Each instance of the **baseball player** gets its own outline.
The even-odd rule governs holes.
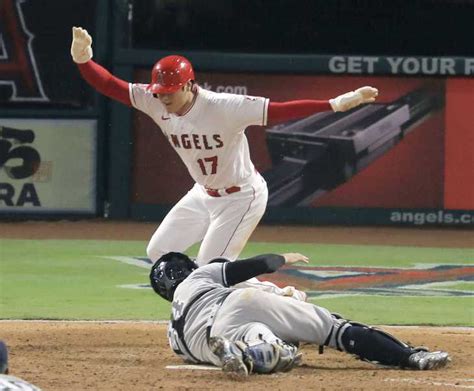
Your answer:
[[[352,354],[365,361],[387,366],[423,370],[445,366],[450,359],[446,352],[430,352],[423,348],[414,348],[381,330],[362,324],[346,320],[324,308],[305,302],[290,299],[251,288],[235,289],[231,286],[261,274],[274,272],[283,265],[309,261],[303,254],[295,253],[262,255],[247,259],[230,262],[223,258],[215,258],[207,265],[199,267],[184,254],[172,252],[164,255],[153,266],[150,275],[151,284],[156,293],[172,303],[172,315],[168,331],[170,345],[175,352],[187,360],[196,363],[211,363],[230,373],[245,376],[251,373],[266,373],[289,370],[300,363],[302,357],[297,352],[298,343],[305,342],[333,348]]]
[[[0,340],[0,374],[4,374],[7,375],[9,370],[8,367],[8,350],[6,345],[5,342],[4,342]]]
[[[265,211],[268,195],[267,185],[250,160],[249,147],[244,131],[250,125],[264,126],[307,116],[324,110],[345,111],[364,103],[373,102],[378,94],[377,88],[363,87],[327,101],[307,100],[276,103],[262,97],[245,96],[207,91],[196,84],[192,65],[185,57],[175,55],[162,58],[152,67],[150,84],[129,83],[117,78],[92,60],[92,39],[86,30],[74,26],[71,54],[85,80],[97,90],[108,97],[140,110],[150,116],[159,127],[186,166],[195,183],[186,195],[173,207],[153,235],[147,247],[147,255],[153,262],[169,251],[183,252],[195,243],[202,242],[196,259],[198,265],[204,265],[210,259],[220,256],[233,260],[237,258]]]
[[[22,379],[9,375],[8,360],[8,350],[5,342],[0,340],[0,391],[11,391],[15,390],[32,391],[42,391],[38,387]]]

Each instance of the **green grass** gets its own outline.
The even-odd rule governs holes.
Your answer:
[[[474,326],[474,297],[396,297],[374,296],[357,296],[350,298],[346,297],[317,299],[311,299],[312,303],[328,308],[332,312],[341,313],[345,318],[369,324],[408,325],[439,325],[462,326]]]
[[[107,256],[145,256],[146,242],[129,241],[47,240],[0,240],[0,319],[139,319],[146,320],[169,319],[170,304],[157,296],[149,289],[125,289],[119,285],[138,284],[148,284],[148,274],[146,269],[103,258]],[[472,299],[464,297],[358,297],[319,299],[318,303],[353,319],[376,324],[407,324],[474,325],[472,308],[474,308]],[[409,267],[419,263],[474,264],[474,249],[451,249],[384,246],[365,246],[262,243],[249,243],[242,256],[249,256],[261,253],[299,251],[309,256],[313,265],[382,266]],[[474,283],[460,283],[460,289],[472,290]],[[195,256],[197,247],[193,247],[189,253]]]
[[[308,256],[311,260],[313,265],[339,265],[362,266],[385,266],[408,267],[421,263],[470,264],[474,264],[474,248],[440,248],[388,246],[348,245],[316,245],[304,243],[290,244],[266,243],[253,243],[244,251],[243,256],[267,252],[271,251],[276,253],[289,252],[299,252]]]
[[[141,242],[54,240],[28,241],[1,240],[0,247],[0,318],[43,319],[165,319],[169,317],[169,304],[161,300],[150,290],[121,289],[118,285],[131,284],[148,284],[148,274],[144,269],[99,257],[111,255],[143,255],[145,244]]]
[[[474,282],[458,282],[460,283],[445,284],[447,285],[440,286],[440,288],[445,289],[455,290],[468,291],[474,291]]]

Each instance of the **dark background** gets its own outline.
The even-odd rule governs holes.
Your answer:
[[[116,15],[120,41],[121,48],[179,51],[211,51],[249,53],[306,54],[454,56],[474,56],[474,30],[471,25],[474,20],[474,0],[300,0],[108,0],[108,12]],[[20,3],[26,27],[34,36],[32,46],[42,83],[49,102],[10,102],[11,86],[0,85],[0,103],[7,108],[87,109],[96,106],[97,96],[78,75],[78,71],[70,57],[71,27],[75,25],[85,27],[94,38],[94,59],[110,69],[113,60],[111,43],[97,37],[97,11],[99,2],[94,0],[42,1],[28,0]],[[109,48],[107,57],[97,55],[99,46]],[[113,37],[114,26],[106,32]],[[3,28],[0,23],[0,34],[5,37]],[[5,39],[6,48],[11,44]],[[8,0],[17,4],[17,0]]]
[[[32,46],[39,73],[45,93],[50,100],[49,102],[34,103],[30,102],[10,102],[11,86],[0,86],[0,106],[16,108],[61,108],[82,109],[94,105],[94,91],[86,85],[79,75],[77,68],[71,58],[70,51],[72,26],[81,26],[87,29],[94,38],[96,29],[96,0],[40,1],[28,0],[20,3],[25,25],[29,32],[34,35]],[[4,28],[0,23],[0,34],[5,37],[5,44],[7,48],[12,44],[5,35],[3,29]],[[10,0],[16,4],[16,0]]]
[[[474,55],[474,30],[472,26],[474,19],[474,1],[469,0],[264,0],[137,0],[129,2],[133,10],[132,37],[130,44],[136,48],[148,48],[172,50],[211,50],[229,52],[276,53],[356,54],[375,55],[464,56]]]

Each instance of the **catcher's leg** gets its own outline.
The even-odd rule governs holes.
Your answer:
[[[388,366],[423,370],[426,369],[432,369],[445,366],[450,359],[448,353],[439,351],[435,352],[430,352],[423,348],[415,348],[401,341],[390,334],[379,329],[362,324],[341,319],[337,321],[343,321],[338,328],[333,329],[327,341],[327,345],[337,348],[339,350],[356,355],[359,359],[373,363]]]
[[[215,324],[222,328],[229,327],[231,333],[233,329],[241,328],[253,322],[258,322],[266,324],[274,334],[286,341],[294,343],[305,342],[332,347],[355,355],[364,360],[390,366],[405,367],[416,369],[430,369],[443,366],[450,360],[446,352],[429,352],[411,347],[385,332],[357,323],[348,321],[333,315],[325,308],[294,300],[290,300],[253,289],[239,289],[230,294],[224,303],[216,318]],[[240,335],[230,335],[239,339]]]
[[[294,367],[300,364],[302,355],[297,353],[298,349],[296,345],[287,343],[276,337],[267,326],[260,323],[250,323],[246,325],[227,333],[230,339],[222,336],[214,336],[210,338],[209,345],[214,354],[218,356],[221,361],[223,370],[240,376],[252,373],[269,373],[289,371]]]

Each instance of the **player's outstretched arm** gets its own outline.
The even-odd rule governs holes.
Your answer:
[[[344,94],[340,95],[335,98],[328,100],[334,112],[339,112],[337,111],[343,112],[351,109],[365,103],[373,103],[378,95],[378,89],[369,86],[365,86],[352,91],[348,92]]]
[[[285,254],[280,254],[284,257],[285,261],[285,264],[290,264],[288,265],[294,264],[300,262],[304,263],[308,263],[309,262],[308,257],[305,256],[305,255],[298,253],[283,253]]]
[[[114,76],[104,68],[92,60],[93,53],[92,46],[92,38],[86,30],[80,27],[72,27],[72,33],[71,56],[77,65],[82,76],[89,84],[102,94],[127,105],[131,106],[129,91],[129,83]]]
[[[365,86],[353,91],[349,92],[328,100],[298,100],[283,102],[270,102],[268,107],[267,124],[270,126],[296,119],[304,118],[317,113],[325,111],[346,111],[362,104],[374,102],[379,93],[376,88]]]
[[[294,253],[281,254],[283,255],[271,254],[265,254],[246,259],[226,263],[224,267],[225,280],[228,286],[231,286],[242,282],[262,274],[269,273],[273,273],[285,264],[293,264],[299,262],[308,262],[308,258],[301,254]]]

